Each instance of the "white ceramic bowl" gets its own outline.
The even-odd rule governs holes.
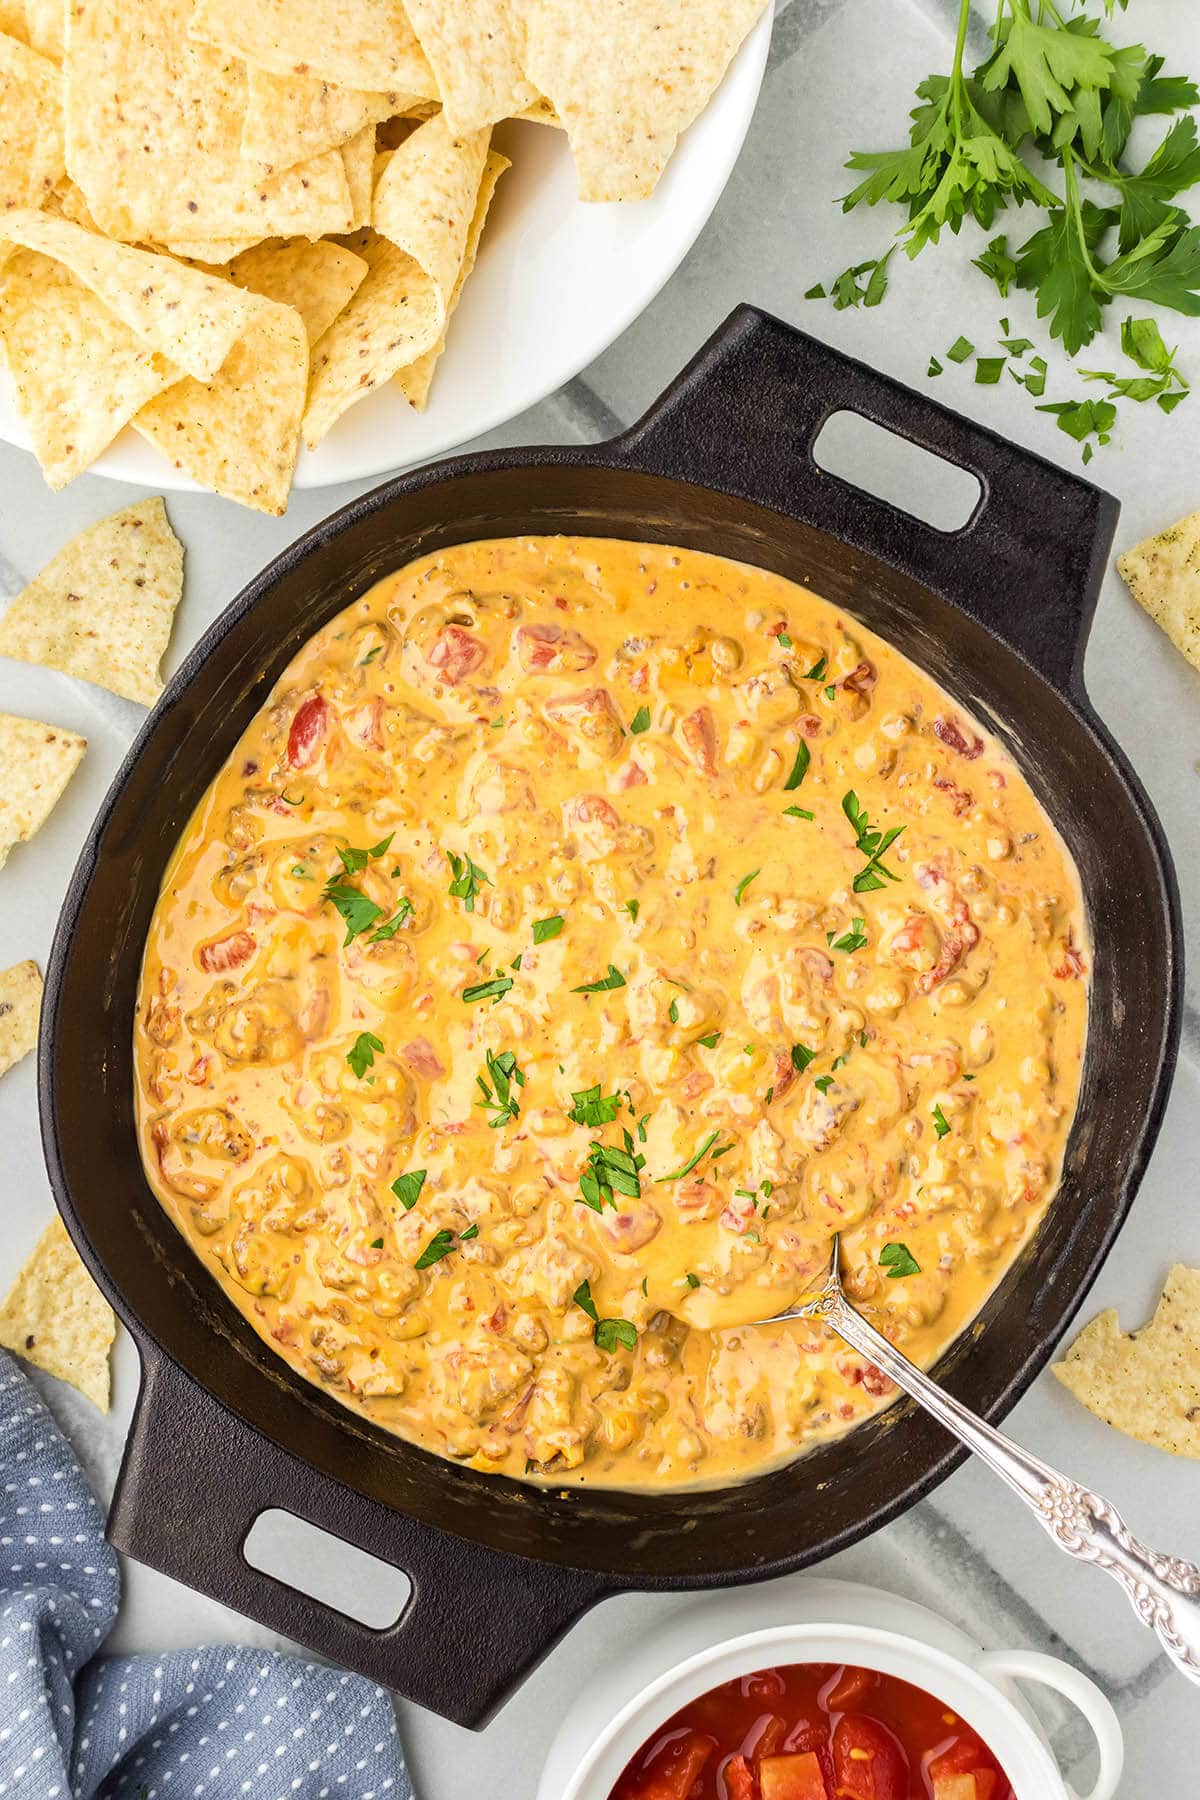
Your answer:
[[[607,1800],[621,1771],[654,1731],[682,1706],[724,1682],[763,1668],[803,1662],[849,1663],[896,1676],[939,1697],[974,1729],[1004,1767],[1018,1800],[1080,1800],[1066,1784],[1038,1722],[1012,1686],[1012,1677],[1056,1689],[1084,1715],[1096,1739],[1100,1774],[1084,1800],[1113,1800],[1124,1764],[1121,1731],[1111,1705],[1092,1681],[1057,1659],[1028,1650],[984,1652],[963,1633],[910,1601],[852,1584],[801,1577],[707,1599],[677,1614],[648,1642],[633,1647],[619,1668],[600,1668],[568,1715],[549,1755],[537,1800]]]
[[[465,287],[425,413],[415,413],[393,383],[386,383],[341,419],[316,451],[301,453],[294,486],[317,487],[369,477],[434,458],[528,409],[567,382],[611,344],[651,302],[690,249],[725,188],[752,118],[765,70],[774,8],[769,3],[708,105],[683,137],[653,197],[641,202],[603,205],[578,203],[573,161],[563,132],[531,123],[507,122],[497,130],[497,144],[514,163],[499,185],[475,272]],[[194,489],[154,448],[128,428],[93,466],[93,472],[151,487]],[[28,435],[17,415],[7,379],[0,372],[0,440],[28,448]]]

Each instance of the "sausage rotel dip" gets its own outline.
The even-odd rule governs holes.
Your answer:
[[[295,658],[197,809],[168,870],[147,943],[136,1027],[139,1127],[149,1182],[205,1266],[279,1357],[348,1406],[437,1453],[514,1476],[629,1486],[728,1481],[850,1427],[887,1398],[889,1382],[816,1324],[718,1329],[724,1305],[766,1315],[795,1299],[841,1230],[848,1291],[889,1338],[926,1366],[972,1317],[1035,1228],[1055,1190],[1077,1096],[1086,1027],[1088,957],[1078,877],[1013,759],[918,668],[833,607],[780,577],[711,556],[622,541],[548,538],[463,544],[405,567],[333,619]]]

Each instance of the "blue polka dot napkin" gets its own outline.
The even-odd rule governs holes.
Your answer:
[[[106,1657],[97,1654],[116,1617],[120,1594],[119,1560],[103,1538],[103,1515],[69,1446],[12,1358],[0,1350],[0,1796],[29,1800],[412,1800],[390,1699],[383,1689],[357,1676],[274,1652],[218,1645],[154,1656]]]

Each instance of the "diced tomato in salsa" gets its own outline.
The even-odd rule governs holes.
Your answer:
[[[666,1722],[629,1763],[609,1800],[1016,1800],[1011,1785],[992,1752],[941,1700],[891,1676],[852,1666],[806,1664],[759,1670],[702,1695]]]

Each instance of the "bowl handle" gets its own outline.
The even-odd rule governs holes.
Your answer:
[[[975,1670],[989,1678],[1015,1678],[1047,1685],[1072,1703],[1084,1716],[1092,1730],[1099,1751],[1100,1765],[1096,1784],[1082,1800],[1113,1800],[1121,1777],[1124,1761],[1123,1737],[1117,1716],[1110,1702],[1093,1681],[1059,1659],[1033,1651],[1002,1651],[982,1653],[974,1659]]]
[[[607,448],[622,464],[723,490],[775,509],[858,547],[961,608],[1023,655],[1060,690],[1081,692],[1082,653],[1120,510],[1115,499],[1075,475],[752,306],[740,306],[641,419]],[[812,447],[823,425],[834,413],[849,410],[975,474],[982,495],[969,521],[957,531],[943,532],[817,466]]]
[[[106,1529],[114,1547],[317,1652],[462,1725],[478,1728],[531,1667],[587,1608],[611,1590],[599,1577],[498,1552],[406,1517],[403,1511],[369,1498],[295,1457],[228,1411],[173,1362],[144,1348],[143,1381]],[[261,1513],[278,1506],[404,1571],[412,1590],[399,1620],[384,1630],[373,1629],[250,1565],[242,1551],[250,1528]]]

